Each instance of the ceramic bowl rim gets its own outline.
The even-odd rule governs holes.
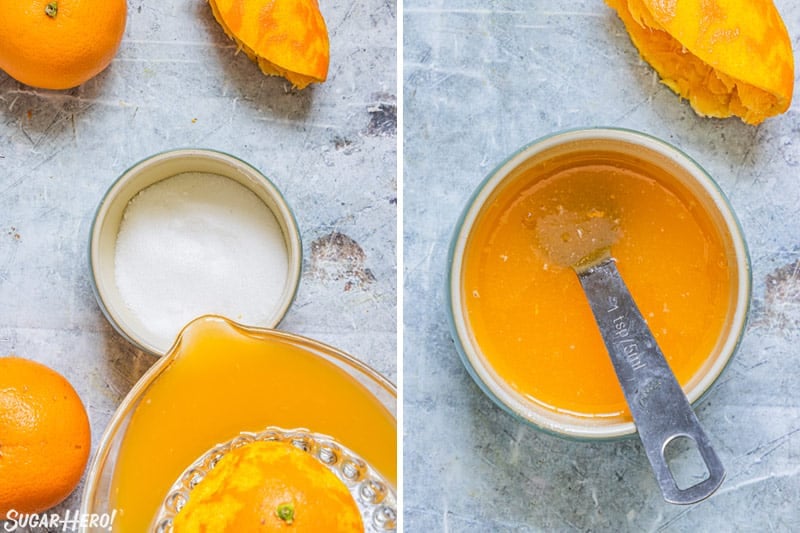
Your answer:
[[[541,137],[514,152],[487,174],[470,197],[457,222],[450,243],[447,262],[447,305],[450,331],[460,358],[468,373],[482,391],[496,404],[515,418],[547,433],[577,440],[613,440],[632,436],[636,433],[633,421],[603,426],[559,422],[549,409],[533,408],[533,402],[525,402],[496,376],[471,343],[468,324],[461,301],[460,275],[463,263],[463,252],[472,227],[485,201],[513,170],[538,153],[568,143],[595,140],[621,141],[640,145],[667,158],[687,171],[712,199],[723,220],[731,239],[738,269],[738,292],[733,303],[734,310],[729,334],[720,351],[720,355],[694,388],[686,393],[693,405],[703,398],[727,366],[741,342],[746,326],[752,291],[752,277],[749,253],[741,226],[727,198],[714,179],[693,159],[677,147],[646,133],[622,128],[595,127],[565,130]]]
[[[119,311],[124,305],[113,290],[106,287],[99,279],[101,269],[114,268],[103,263],[102,256],[101,234],[111,207],[130,183],[134,183],[149,169],[171,161],[186,161],[185,169],[158,179],[154,183],[168,179],[183,172],[191,172],[196,161],[204,160],[223,165],[250,178],[247,183],[233,179],[259,196],[263,193],[273,201],[277,209],[267,206],[283,229],[289,261],[289,268],[287,272],[287,288],[277,306],[271,322],[257,326],[271,328],[277,326],[288,311],[296,296],[302,274],[302,243],[295,215],[282,193],[275,184],[260,171],[242,159],[221,151],[203,148],[180,148],[156,153],[133,164],[120,174],[107,190],[96,208],[89,234],[89,266],[92,290],[101,312],[116,331],[138,349],[157,356],[163,356],[167,350],[157,346],[157,342],[150,335],[126,321]],[[127,195],[131,198],[151,184],[137,188],[135,193]]]

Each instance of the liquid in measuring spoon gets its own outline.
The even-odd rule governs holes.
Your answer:
[[[594,209],[582,214],[561,208],[555,213],[544,215],[537,220],[535,226],[535,238],[543,254],[560,267],[576,267],[590,264],[610,254],[611,247],[620,237],[618,223],[609,219],[602,211]]]

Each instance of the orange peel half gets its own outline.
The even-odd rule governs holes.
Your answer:
[[[226,33],[251,60],[255,61],[264,74],[281,76],[287,79],[299,90],[314,82],[320,83],[326,81],[329,62],[329,39],[326,25],[316,0],[209,0],[214,17]]]
[[[606,0],[607,4],[616,10],[639,53],[659,74],[663,83],[689,102],[699,115],[723,118],[736,115],[749,124],[759,124],[766,118],[785,112],[791,104],[794,80],[794,63],[790,37],[781,17],[771,0]]]
[[[256,441],[233,449],[222,457],[197,485],[173,521],[173,532],[216,532],[287,531],[296,533],[311,532],[364,532],[364,526],[358,506],[345,484],[317,458],[287,442],[269,441]]]

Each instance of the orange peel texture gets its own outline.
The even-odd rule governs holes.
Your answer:
[[[127,15],[127,5],[125,0],[0,0],[0,69],[18,81],[32,87],[56,90],[69,89],[82,84],[100,73],[111,63],[117,52],[124,34]]]
[[[329,62],[329,41],[327,28],[316,0],[209,0],[213,15],[225,32],[265,74],[283,76],[300,90],[312,83],[326,81]]]
[[[232,531],[241,532],[269,531],[363,533],[364,527],[357,504],[343,482],[316,458],[286,442],[257,441],[229,451],[192,491],[186,504],[174,518],[173,533]]]
[[[616,10],[639,53],[659,74],[663,83],[689,102],[699,115],[722,118],[736,115],[749,124],[758,124],[767,118],[784,112],[789,108],[793,94],[794,68],[791,40],[778,11],[770,0],[606,0],[607,4]]]
[[[91,445],[91,429],[87,412],[78,394],[66,378],[51,368],[32,360],[13,357],[0,357],[0,523],[6,518],[12,509],[20,513],[40,513],[64,501],[79,484],[89,457]]]

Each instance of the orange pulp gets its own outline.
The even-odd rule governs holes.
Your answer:
[[[303,428],[330,436],[357,453],[391,482],[396,484],[396,424],[394,416],[363,386],[338,366],[284,339],[237,328],[221,319],[203,319],[184,330],[176,357],[143,394],[132,416],[121,444],[112,482],[110,507],[118,510],[114,531],[146,532],[157,513],[169,489],[188,466],[215,445],[230,440],[242,431],[259,432],[271,425],[288,429]]]
[[[679,181],[654,165],[634,157],[602,152],[563,156],[550,163],[527,169],[491,198],[476,219],[465,250],[462,289],[469,324],[483,355],[497,374],[519,394],[545,408],[580,416],[631,419],[620,387],[577,276],[569,266],[559,266],[536,244],[536,218],[565,211],[611,218],[618,226],[620,237],[610,250],[616,264],[677,378],[684,387],[697,374],[717,344],[731,307],[732,279],[723,239],[712,218]]]

